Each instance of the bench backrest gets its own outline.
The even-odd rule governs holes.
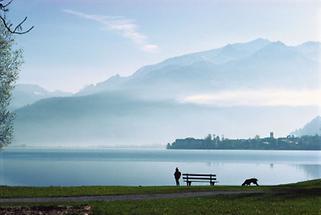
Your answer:
[[[186,180],[216,180],[216,175],[214,174],[183,174],[183,179]]]

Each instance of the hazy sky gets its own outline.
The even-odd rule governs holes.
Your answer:
[[[251,40],[260,37],[272,40],[280,40],[288,44],[293,45],[308,41],[320,41],[320,28],[321,0],[306,0],[298,1],[282,0],[278,1],[270,0],[238,0],[223,1],[207,0],[64,0],[15,0],[12,5],[11,12],[11,20],[18,20],[27,15],[29,19],[25,26],[35,25],[35,29],[29,34],[17,37],[18,46],[24,49],[25,62],[20,77],[19,83],[35,83],[51,90],[58,89],[68,91],[76,91],[86,85],[102,81],[115,74],[130,75],[143,65],[155,63],[167,58],[187,53],[215,48],[231,43]]]

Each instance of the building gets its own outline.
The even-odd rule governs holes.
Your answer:
[[[270,138],[273,139],[274,139],[274,133],[272,132],[270,132]]]

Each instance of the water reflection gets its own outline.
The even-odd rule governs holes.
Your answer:
[[[307,176],[307,177],[312,178],[321,178],[321,165],[313,164],[309,164],[307,165],[296,165],[296,168],[300,170],[303,170]]]

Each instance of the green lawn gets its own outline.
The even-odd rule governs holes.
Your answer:
[[[258,190],[265,190],[302,188],[306,189],[315,188],[321,188],[321,179],[319,180],[314,180],[305,182],[301,182],[293,184],[280,185],[276,186],[262,186],[258,187],[254,186],[250,187],[232,186],[193,186],[189,187],[183,186],[178,187],[174,186],[144,186],[140,187],[128,186],[101,186],[59,187],[18,187],[0,186],[0,198],[28,197],[45,197],[68,196],[101,195],[111,195],[134,194],[166,193],[187,192],[203,191],[218,190],[241,190],[245,189]]]
[[[212,189],[223,190],[257,189],[270,191],[263,194],[243,194],[237,195],[208,197],[168,199],[135,201],[94,202],[78,203],[64,203],[64,205],[72,205],[76,206],[83,205],[91,205],[95,215],[120,215],[124,214],[137,215],[158,215],[162,214],[173,215],[177,214],[196,215],[200,214],[205,215],[217,214],[222,215],[258,215],[262,214],[275,215],[321,215],[321,179],[292,184],[264,187],[255,187],[225,186],[218,186],[210,187],[206,186],[184,187],[86,187],[60,187],[38,188],[14,187],[1,187],[0,192],[2,196],[12,197],[25,196],[52,196],[89,195],[131,194],[154,193],[168,193],[188,191],[203,191]],[[55,205],[47,203],[48,204],[22,204],[26,206],[38,205]],[[16,204],[1,205],[4,208],[10,205],[18,206]]]
[[[172,215],[178,214],[183,215],[212,215],[255,215],[263,214],[274,215],[321,215],[321,195],[301,196],[287,195],[289,196],[281,196],[270,194],[265,194],[261,195],[249,195],[227,196],[192,198],[169,199],[142,201],[110,202],[111,203],[97,202],[91,204],[94,209],[94,214],[100,215],[104,214],[109,215],[120,215],[125,214],[138,215],[159,215],[163,214]]]
[[[154,215],[162,214],[173,215],[178,214],[185,215],[261,215],[321,215],[321,180],[314,180],[304,182],[268,187],[270,192],[263,194],[245,194],[229,196],[202,197],[198,198],[165,199],[159,200],[111,202],[112,203],[96,202],[91,204],[94,208],[94,213],[99,215],[103,214],[110,215],[122,214],[143,215],[153,214]]]
[[[46,197],[69,196],[76,196],[109,195],[136,194],[168,193],[187,192],[205,191],[216,190],[239,190],[243,189],[260,190],[269,189],[272,187],[265,186],[255,187],[227,186],[190,186],[192,187],[182,186],[178,187],[174,186],[144,186],[140,187],[126,186],[92,186],[70,187],[14,187],[0,186],[0,198],[28,197]]]

